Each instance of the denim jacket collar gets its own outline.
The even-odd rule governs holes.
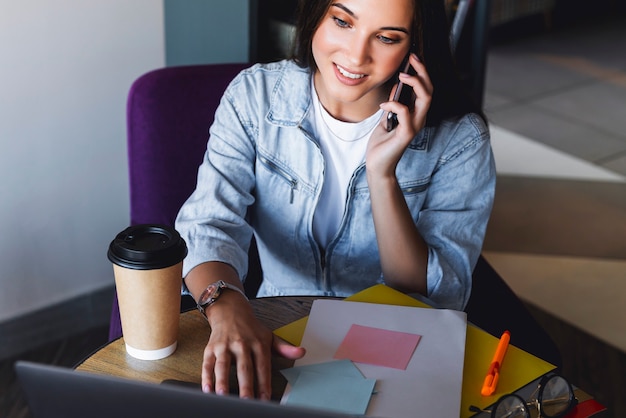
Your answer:
[[[312,103],[309,91],[311,84],[311,71],[307,68],[300,67],[290,60],[287,65],[283,66],[281,73],[274,87],[270,101],[269,108],[266,118],[269,123],[275,124],[281,126],[299,126],[306,118]]]

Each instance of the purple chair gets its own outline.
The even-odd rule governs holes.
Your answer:
[[[213,64],[163,68],[152,71],[138,78],[131,87],[127,104],[127,130],[130,194],[131,225],[146,223],[157,223],[173,226],[178,210],[195,188],[198,168],[204,155],[208,138],[208,129],[212,123],[215,110],[227,85],[248,64]],[[472,292],[467,308],[468,320],[498,337],[506,328],[511,331],[511,343],[560,367],[561,361],[560,353],[550,338],[500,276],[481,255],[474,272]],[[249,270],[245,286],[248,297],[255,297],[262,275],[254,240],[251,244]],[[120,337],[122,332],[116,296],[112,308],[109,336],[110,341]],[[181,310],[194,305],[193,301],[183,299]]]
[[[130,224],[156,223],[173,226],[178,210],[195,188],[198,168],[205,152],[208,138],[208,129],[213,121],[214,113],[229,82],[243,69],[250,65],[239,63],[170,67],[154,70],[138,78],[131,86],[127,102],[127,145],[130,192]],[[254,259],[255,247],[252,249],[251,271],[246,282],[246,290],[249,296],[255,294],[260,278],[258,261]],[[111,314],[109,340],[119,338],[122,334],[117,299],[115,295]]]

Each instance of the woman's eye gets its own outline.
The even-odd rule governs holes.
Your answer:
[[[348,22],[337,17],[333,16],[332,18],[337,26],[344,28],[346,28],[350,26]]]
[[[381,35],[379,35],[378,38],[382,43],[389,44],[394,44],[399,42],[398,40],[394,39]]]

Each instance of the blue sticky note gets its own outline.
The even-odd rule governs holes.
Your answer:
[[[351,377],[364,379],[364,377],[351,360],[345,359],[343,360],[339,360],[313,364],[293,367],[291,368],[281,370],[281,372],[285,377],[289,383],[293,385],[302,371],[313,372],[328,375]]]
[[[365,415],[376,381],[375,379],[366,379],[362,377],[340,376],[332,374],[326,374],[305,370],[301,370],[286,399],[286,404],[356,415]]]

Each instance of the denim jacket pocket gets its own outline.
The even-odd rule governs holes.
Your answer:
[[[290,173],[287,169],[282,167],[278,164],[271,160],[267,157],[263,155],[259,155],[259,160],[263,166],[264,166],[272,173],[273,173],[286,182],[286,183],[290,189],[289,198],[289,203],[292,204],[293,202],[295,190],[297,190],[298,186],[298,180],[296,176]]]

